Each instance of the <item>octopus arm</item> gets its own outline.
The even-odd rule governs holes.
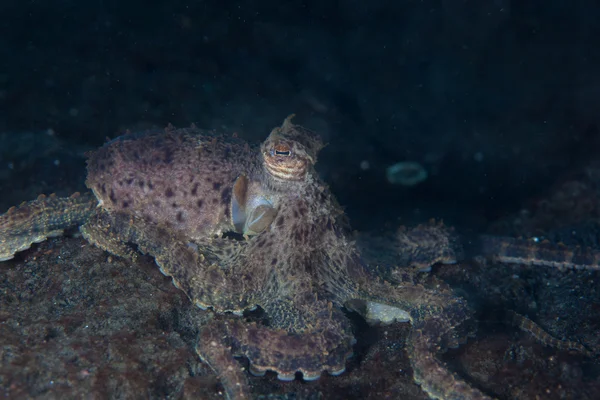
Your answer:
[[[479,248],[477,249],[481,255],[488,258],[493,261],[503,263],[529,265],[544,267],[558,268],[559,270],[574,269],[600,270],[600,252],[596,249],[584,247],[568,247],[564,245],[552,243],[548,240],[538,241],[531,239],[519,239],[507,237],[499,237],[487,235],[481,235],[478,241]]]
[[[457,345],[459,335],[457,328],[470,318],[470,311],[463,300],[441,290],[427,288],[416,283],[395,285],[375,279],[365,279],[356,298],[345,303],[348,307],[362,314],[367,320],[388,323],[395,321],[411,320],[412,330],[408,343],[407,349],[415,380],[432,399],[491,399],[489,397],[449,371],[444,364],[435,355],[443,349]]]
[[[254,297],[256,287],[261,285],[252,276],[234,266],[241,265],[246,243],[219,237],[190,241],[168,228],[123,214],[102,212],[97,217],[106,221],[95,221],[94,226],[104,226],[110,231],[105,236],[111,233],[123,242],[137,244],[137,249],[143,253],[153,256],[162,273],[172,278],[174,285],[186,293],[192,302],[202,309],[211,308],[220,313],[229,312],[240,314],[246,309],[251,308],[257,303]]]
[[[53,195],[48,197],[41,195],[35,200],[23,203],[18,207],[13,207],[4,214],[0,215],[0,262],[13,258],[15,253],[29,248],[31,244],[41,242],[50,237],[62,235],[63,230],[80,225],[86,221],[95,211],[97,202],[93,196],[88,193],[83,195],[75,194],[66,198],[60,198]]]
[[[252,375],[262,376],[268,371],[276,372],[280,380],[288,381],[294,379],[297,372],[302,373],[304,380],[316,380],[324,370],[333,375],[339,375],[344,371],[347,358],[352,354],[353,337],[341,311],[325,301],[316,301],[305,307],[291,307],[302,313],[307,317],[305,324],[297,325],[295,331],[279,328],[273,324],[265,325],[254,323],[249,324],[237,319],[215,319],[203,332],[203,337],[197,350],[202,357],[221,375],[229,369],[229,360],[222,358],[218,348],[230,348],[234,356],[247,356]],[[228,379],[227,386],[243,378]],[[280,304],[279,307],[286,312],[290,309]],[[235,394],[235,387],[230,387],[228,391]],[[270,307],[267,312],[274,310]]]
[[[440,342],[437,333],[447,328],[442,320],[438,319],[432,319],[416,324],[408,341],[407,350],[413,371],[415,382],[433,399],[458,399],[481,400],[489,400],[493,399],[477,389],[472,387],[466,382],[448,370],[448,369],[435,355]]]
[[[227,332],[228,328],[228,323],[237,323],[236,319],[229,319],[225,321],[216,318],[204,326],[195,350],[199,356],[219,377],[224,389],[225,397],[229,400],[244,400],[250,398],[250,390],[246,374],[243,369],[233,356],[231,347],[227,337],[223,337],[223,333]]]

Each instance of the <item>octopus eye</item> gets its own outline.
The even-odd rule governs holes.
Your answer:
[[[292,153],[290,148],[288,145],[279,143],[281,144],[279,144],[275,145],[273,149],[271,151],[271,155],[274,156],[291,156]]]
[[[267,150],[263,153],[265,166],[268,172],[277,179],[284,180],[302,180],[307,172],[307,166],[308,160],[293,150],[293,144],[283,140],[279,140],[267,148]]]

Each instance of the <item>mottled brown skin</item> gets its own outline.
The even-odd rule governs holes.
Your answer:
[[[152,255],[163,272],[200,307],[210,307],[220,313],[228,311],[238,314],[259,305],[268,317],[269,326],[246,323],[238,319],[218,318],[205,330],[197,352],[221,375],[230,398],[247,397],[245,378],[232,359],[233,354],[249,358],[251,372],[260,376],[268,370],[276,371],[281,380],[293,380],[297,371],[306,379],[317,379],[324,370],[335,376],[344,371],[346,358],[352,354],[353,337],[350,324],[341,311],[342,307],[357,310],[373,321],[411,320],[416,332],[409,348],[417,380],[432,397],[451,397],[456,394],[485,398],[483,394],[456,379],[434,356],[440,347],[455,340],[454,328],[470,316],[466,305],[448,291],[426,288],[406,279],[400,288],[379,280],[366,269],[354,244],[349,238],[349,228],[343,212],[325,184],[318,179],[313,167],[322,144],[317,136],[286,120],[282,127],[274,130],[258,152],[252,153],[224,142],[213,143],[208,157],[200,139],[186,131],[167,132],[166,138],[147,137],[115,141],[90,157],[88,184],[98,196],[105,210],[81,229],[90,240],[115,253],[123,253],[124,243],[135,243],[142,252]],[[218,236],[220,232],[233,230],[231,198],[213,193],[215,179],[221,191],[233,186],[234,199],[250,205],[249,199],[267,199],[275,211],[262,233],[237,241]],[[430,251],[419,252],[414,246],[420,239],[432,246],[443,226],[431,226],[437,230],[417,227],[408,234],[398,236],[399,247],[404,245],[417,265],[423,266]],[[189,187],[200,186],[203,198],[214,198],[199,210]],[[454,256],[433,246],[436,261],[454,262]],[[220,163],[220,158],[233,153],[245,159],[234,165]],[[434,368],[441,382],[430,382],[426,368]],[[219,164],[218,173],[206,175],[200,172]],[[177,219],[178,213],[184,213],[184,220]],[[239,186],[240,175],[246,177]],[[405,245],[412,236],[411,247]],[[144,190],[149,181],[153,187]]]
[[[87,186],[92,190],[105,210],[111,213],[122,213],[136,216],[152,223],[165,224],[192,239],[202,238],[233,229],[231,222],[231,201],[233,184],[239,176],[247,174],[254,175],[259,167],[259,161],[248,145],[234,138],[211,136],[195,128],[183,129],[124,136],[114,140],[89,156]]]
[[[245,376],[233,355],[247,356],[252,374],[260,375],[271,369],[283,380],[292,380],[299,371],[306,380],[317,379],[324,370],[336,376],[344,371],[346,358],[351,355],[354,338],[342,308],[356,311],[372,322],[410,321],[413,327],[407,346],[416,381],[431,398],[488,399],[486,395],[456,377],[436,358],[436,352],[460,343],[459,326],[470,317],[467,305],[443,285],[424,285],[409,273],[394,269],[399,264],[425,269],[433,262],[452,263],[459,257],[456,239],[441,225],[434,224],[400,231],[393,247],[399,258],[391,267],[393,283],[384,281],[372,266],[368,268],[350,236],[347,221],[335,198],[313,170],[322,144],[317,135],[291,123],[289,117],[280,128],[275,128],[259,149],[250,148],[245,142],[214,135],[194,128],[125,136],[111,142],[90,155],[87,182],[101,205],[94,210],[95,201],[88,196],[65,199],[38,199],[0,216],[0,255],[4,259],[68,226],[83,224],[80,231],[91,242],[112,253],[135,259],[138,251],[151,255],[164,273],[199,307],[212,309],[218,314],[203,330],[196,351],[219,374],[229,397],[241,399],[250,396]],[[259,306],[264,310],[269,324],[251,323],[235,316]],[[233,239],[221,234],[233,231],[244,235]]]

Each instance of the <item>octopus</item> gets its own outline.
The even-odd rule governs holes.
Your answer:
[[[378,263],[388,262],[371,257],[353,239],[347,217],[326,184],[319,177],[314,168],[323,143],[318,135],[296,124],[289,117],[256,148],[237,138],[219,135],[192,127],[125,135],[111,141],[89,155],[86,184],[92,193],[64,198],[42,196],[0,215],[0,261],[9,260],[17,253],[77,225],[86,240],[112,254],[135,261],[141,253],[151,256],[164,274],[199,308],[212,310],[215,316],[202,330],[196,348],[197,355],[213,369],[220,378],[228,399],[244,399],[250,396],[248,376],[235,357],[248,359],[248,372],[259,377],[272,370],[283,381],[295,380],[300,373],[305,382],[317,379],[325,372],[336,377],[344,372],[356,341],[346,312],[356,312],[371,324],[410,322],[412,328],[406,347],[415,381],[429,397],[436,399],[487,399],[491,398],[450,371],[437,355],[445,349],[458,346],[472,332],[470,307],[441,282],[418,278],[434,264],[455,264],[464,254],[456,234],[441,224],[433,223],[399,231],[392,246],[398,259],[387,266],[384,274]],[[539,255],[526,242],[481,238],[483,253],[509,263],[526,263],[564,268],[597,268],[599,258],[547,247]],[[533,323],[515,314],[515,324],[542,340],[557,346],[561,345]],[[264,312],[264,321],[248,320],[242,316],[258,308]]]

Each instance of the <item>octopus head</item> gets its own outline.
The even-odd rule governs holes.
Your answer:
[[[316,134],[302,127],[292,124],[291,120],[294,115],[290,115],[284,122],[281,127],[275,128],[261,147],[264,166],[269,175],[278,181],[300,181],[304,180],[311,167],[316,163],[318,151],[323,147],[322,141]]]

